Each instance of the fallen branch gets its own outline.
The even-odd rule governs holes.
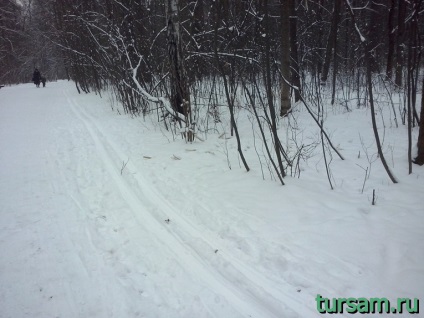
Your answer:
[[[124,162],[123,160],[121,171],[121,176],[123,173],[123,171],[128,163],[129,161],[129,157],[127,161],[128,162]]]

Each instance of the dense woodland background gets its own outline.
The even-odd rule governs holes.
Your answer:
[[[424,102],[418,98],[423,89],[422,58],[424,34],[424,3],[420,0],[339,0],[335,1],[315,0],[162,0],[158,1],[78,0],[2,0],[0,6],[0,85],[30,82],[34,67],[38,67],[48,80],[72,79],[80,93],[94,92],[100,94],[106,89],[111,90],[126,112],[134,116],[155,114],[164,125],[191,141],[210,128],[205,122],[205,115],[217,124],[223,115],[229,116],[232,126],[231,132],[237,139],[239,154],[245,168],[249,170],[241,146],[243,137],[238,133],[236,115],[240,108],[247,108],[257,121],[271,166],[281,182],[306,150],[302,145],[290,152],[283,146],[278,125],[298,102],[304,105],[319,127],[323,127],[323,107],[337,104],[349,112],[353,106],[370,108],[379,157],[392,181],[396,182],[385,162],[375,118],[376,91],[389,96],[388,108],[393,106],[392,93],[402,97],[402,105],[393,110],[397,124],[408,126],[409,162],[411,171],[412,162],[424,164]],[[325,131],[321,128],[323,145],[342,159]],[[418,125],[420,129],[417,154],[411,132]],[[328,100],[323,98],[324,91],[328,93]],[[223,106],[229,112],[221,112]]]

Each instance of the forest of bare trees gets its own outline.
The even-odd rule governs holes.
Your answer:
[[[210,128],[206,125],[204,116],[210,116],[215,123],[220,121],[220,107],[227,107],[231,125],[231,134],[236,136],[239,155],[246,170],[250,167],[243,154],[243,137],[238,131],[236,113],[239,107],[248,107],[259,128],[271,168],[282,185],[285,175],[296,170],[296,162],[302,154],[302,144],[290,153],[280,139],[279,122],[289,115],[294,105],[302,103],[321,130],[323,147],[343,159],[324,129],[321,103],[319,94],[322,88],[328,90],[331,96],[329,105],[340,104],[349,111],[353,99],[357,107],[370,107],[379,156],[392,182],[396,181],[385,161],[376,126],[373,91],[382,87],[389,92],[402,92],[406,102],[397,110],[399,125],[407,125],[410,131],[415,127],[420,126],[417,154],[411,150],[418,143],[409,136],[409,161],[424,165],[424,101],[416,98],[424,89],[422,56],[424,35],[424,4],[422,0],[339,0],[335,1],[317,0],[140,0],[129,1],[111,0],[28,0],[24,1],[2,0],[0,7],[0,84],[11,84],[29,81],[34,67],[42,69],[49,79],[72,79],[80,93],[94,92],[101,95],[105,89],[111,90],[126,112],[136,117],[154,113],[162,124],[191,141]]]

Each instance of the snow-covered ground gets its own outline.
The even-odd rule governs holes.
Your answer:
[[[72,82],[56,82],[38,90],[31,84],[1,88],[0,97],[0,317],[20,318],[77,317],[170,317],[269,318],[320,317],[315,300],[317,293],[327,298],[370,297],[386,297],[395,302],[399,296],[424,300],[424,167],[414,166],[410,176],[407,170],[407,136],[405,127],[386,127],[384,134],[387,159],[400,184],[391,184],[378,159],[370,164],[365,155],[376,156],[368,109],[356,109],[351,112],[329,111],[326,126],[335,143],[345,157],[343,161],[334,156],[330,166],[335,189],[329,188],[322,156],[318,154],[302,164],[301,178],[285,178],[285,187],[272,180],[263,180],[252,137],[248,133],[250,122],[241,127],[243,146],[252,169],[248,174],[240,167],[234,139],[219,138],[221,134],[209,134],[206,140],[189,144],[167,132],[151,118],[130,118],[111,109],[109,99],[91,94],[79,96]],[[306,139],[318,131],[305,111],[293,113],[306,129],[302,133]],[[362,190],[366,168],[371,169],[371,175]],[[371,205],[373,188],[377,195],[376,205]],[[346,313],[335,316],[353,316]]]

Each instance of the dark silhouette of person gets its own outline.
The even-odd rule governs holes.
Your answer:
[[[44,88],[46,84],[46,78],[43,76],[41,76],[41,81],[43,85]]]
[[[39,87],[41,78],[41,75],[38,69],[36,67],[33,74],[32,80],[36,86],[37,87]]]

